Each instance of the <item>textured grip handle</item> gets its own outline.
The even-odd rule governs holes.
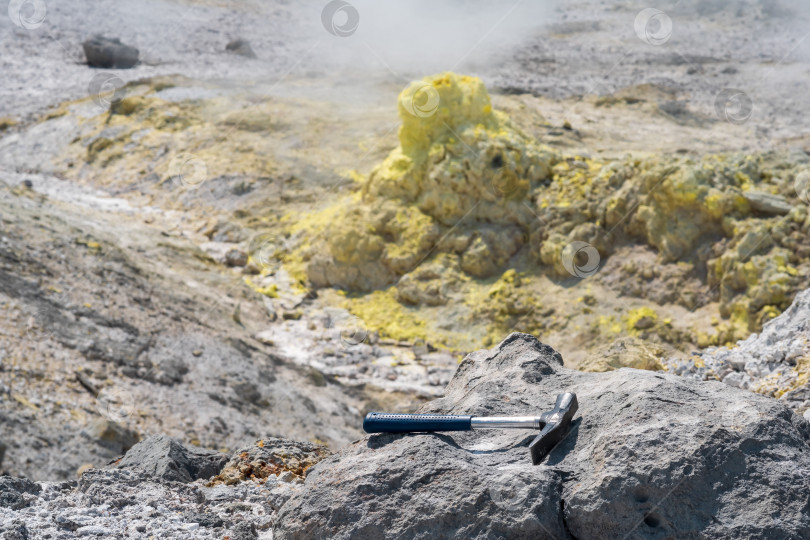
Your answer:
[[[419,414],[392,414],[371,412],[367,414],[363,423],[363,430],[368,433],[395,433],[441,431],[466,431],[471,429],[471,416]]]

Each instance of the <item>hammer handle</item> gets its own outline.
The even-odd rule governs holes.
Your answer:
[[[395,433],[418,432],[447,431],[467,431],[471,429],[471,416],[419,414],[392,414],[372,412],[367,414],[363,423],[363,428],[366,433]]]

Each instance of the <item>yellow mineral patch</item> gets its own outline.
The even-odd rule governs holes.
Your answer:
[[[306,271],[308,282],[315,287],[336,287],[354,294],[384,290],[387,298],[408,307],[407,316],[438,316],[435,308],[461,301],[470,310],[453,316],[486,330],[482,342],[497,341],[502,333],[517,329],[543,334],[551,320],[526,315],[543,310],[536,288],[541,273],[556,281],[589,276],[577,271],[588,261],[575,258],[595,252],[602,264],[623,241],[641,242],[658,252],[657,271],[644,267],[638,276],[651,280],[670,264],[686,268],[677,275],[705,272],[706,290],[718,299],[723,321],[708,332],[660,322],[658,311],[649,306],[631,311],[620,320],[604,313],[586,325],[596,336],[639,335],[647,330],[681,348],[687,344],[722,344],[740,339],[786,307],[810,269],[810,252],[798,257],[785,247],[807,238],[806,214],[797,209],[787,216],[772,216],[754,212],[743,194],[752,189],[784,195],[792,176],[773,171],[771,158],[748,155],[710,155],[695,159],[678,156],[649,156],[609,160],[582,155],[566,156],[525,135],[503,113],[493,110],[488,93],[479,79],[446,72],[411,83],[398,97],[399,145],[364,180],[360,192],[304,217],[292,231],[307,231],[306,238],[288,257]],[[680,304],[691,311],[710,300],[685,294]],[[381,318],[380,329],[391,324],[390,334],[405,335],[402,319],[394,325]],[[574,242],[587,244],[592,252],[571,251]],[[566,323],[555,319],[551,326],[562,329]],[[592,309],[585,307],[581,313],[592,316]]]
[[[390,288],[384,291],[377,291],[363,296],[346,299],[344,307],[361,319],[368,330],[378,332],[381,337],[385,337],[412,342],[417,339],[426,340],[432,337],[428,335],[428,324],[419,314],[416,309],[404,306],[397,301],[395,288]]]
[[[271,232],[283,238],[271,256],[290,281],[274,287],[270,269],[251,258],[251,265],[261,271],[245,281],[261,294],[284,296],[288,289],[336,289],[346,294],[322,294],[360,316],[368,327],[397,340],[423,339],[434,344],[469,350],[501,340],[506,332],[521,330],[592,352],[618,339],[642,336],[682,353],[698,346],[723,345],[745,337],[785,309],[810,276],[810,214],[794,188],[806,166],[779,152],[690,156],[649,154],[611,158],[549,147],[525,119],[539,117],[510,96],[496,96],[516,120],[495,109],[481,79],[445,72],[409,84],[397,98],[398,144],[365,175],[333,160],[337,150],[355,159],[358,145],[375,148],[369,141],[354,139],[341,150],[323,143],[330,130],[323,118],[332,112],[318,103],[245,95],[237,108],[233,96],[176,100],[163,91],[184,81],[164,78],[129,83],[125,97],[97,116],[82,120],[83,132],[63,156],[70,179],[140,189],[136,182],[152,182],[156,189],[144,190],[167,208],[204,207],[233,175],[243,177],[245,185],[227,188],[249,193],[252,185],[266,182],[278,192],[278,198],[245,197],[231,220],[255,232]],[[292,173],[301,167],[284,167],[283,161],[314,164],[341,177],[339,195]],[[650,258],[615,261],[614,254],[638,247]],[[290,194],[308,181],[310,189],[293,205]],[[612,299],[618,289],[634,309],[629,312]],[[769,210],[767,197],[782,202]],[[178,167],[189,179],[171,175]],[[751,193],[765,194],[764,206]],[[620,365],[611,359],[599,369]],[[71,114],[68,103],[59,114]]]
[[[586,371],[603,372],[625,367],[657,371],[663,369],[662,359],[665,351],[659,346],[634,338],[620,338],[615,340],[607,346],[597,351],[584,362],[580,364],[579,369]]]
[[[781,395],[789,391],[804,387],[810,384],[810,355],[805,355],[797,359],[795,368],[792,370],[795,374],[795,378],[789,386],[778,393],[776,397],[781,397]]]
[[[658,322],[658,314],[652,308],[646,307],[642,307],[629,311],[625,318],[626,326],[629,333],[638,333],[638,331],[648,329],[654,327]]]

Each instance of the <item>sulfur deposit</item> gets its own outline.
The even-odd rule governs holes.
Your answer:
[[[525,202],[537,188],[549,181],[551,169],[557,158],[553,152],[535,143],[515,128],[505,116],[493,110],[488,93],[479,79],[449,73],[411,84],[399,97],[398,106],[402,123],[399,133],[400,145],[370,175],[359,194],[349,204],[351,208],[340,215],[323,239],[326,250],[315,249],[308,253],[307,276],[318,287],[336,286],[355,291],[369,291],[393,284],[402,276],[410,275],[405,289],[422,289],[400,296],[407,303],[421,303],[420,296],[430,296],[425,303],[447,301],[443,289],[450,287],[455,267],[468,276],[484,278],[498,274],[527,241],[526,233],[535,217]],[[450,256],[439,263],[447,271],[410,274],[429,258],[439,252]]]
[[[672,355],[683,360],[697,348],[734,344],[785,310],[810,275],[810,221],[807,210],[810,166],[804,153],[718,154],[714,155],[648,154],[601,156],[570,152],[527,133],[531,125],[546,121],[510,96],[495,97],[515,118],[495,109],[483,82],[474,77],[445,73],[411,83],[398,97],[399,143],[364,174],[350,170],[336,197],[331,190],[335,172],[298,174],[302,162],[315,160],[333,172],[357,159],[356,145],[324,145],[336,124],[367,134],[363,121],[339,119],[340,110],[302,100],[215,94],[181,78],[159,78],[132,83],[104,111],[89,99],[66,104],[41,125],[53,131],[78,116],[78,129],[58,163],[66,178],[144,195],[151,203],[183,210],[183,218],[212,241],[204,249],[217,261],[232,253],[246,268],[245,284],[291,309],[316,288],[325,303],[351,311],[367,330],[402,343],[423,343],[462,352],[494,343],[515,329],[561,344],[572,364],[598,371],[628,366],[659,370]],[[212,210],[230,215],[210,221]],[[314,107],[320,120],[308,120]]]
[[[628,156],[615,159],[563,154],[522,133],[507,116],[493,109],[486,88],[478,78],[446,73],[412,83],[399,95],[399,145],[362,182],[356,193],[299,221],[290,230],[302,241],[289,260],[297,262],[312,287],[343,289],[349,306],[373,328],[399,339],[418,337],[448,343],[480,344],[515,328],[541,335],[574,330],[571,311],[594,312],[588,307],[604,300],[605,288],[629,299],[645,299],[641,304],[620,302],[615,314],[586,318],[585,348],[595,349],[614,340],[639,337],[678,350],[730,343],[743,338],[786,309],[810,273],[810,222],[805,201],[795,187],[808,167],[806,156],[769,154],[708,155],[696,158],[673,155]],[[412,324],[390,321],[386,313],[404,309]],[[640,359],[623,365],[661,366],[657,359],[648,359],[648,347]],[[598,290],[582,290],[581,278]],[[379,310],[366,309],[372,296]],[[573,284],[578,294],[565,296]]]

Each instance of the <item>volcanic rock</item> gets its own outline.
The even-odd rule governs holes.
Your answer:
[[[759,191],[749,191],[742,193],[744,197],[754,210],[767,214],[776,215],[787,215],[794,206],[783,197]]]
[[[241,250],[237,249],[231,249],[226,252],[225,257],[225,265],[232,267],[243,267],[247,264],[248,260],[248,254]]]
[[[625,538],[629,537],[682,538],[797,538],[810,536],[810,511],[807,494],[810,489],[810,424],[780,403],[715,382],[701,382],[653,372],[625,368],[605,373],[585,373],[564,368],[560,354],[528,335],[514,333],[493,349],[475,352],[464,359],[443,398],[425,404],[419,412],[483,415],[525,415],[550,410],[558,392],[576,392],[580,406],[568,435],[539,466],[532,466],[527,446],[535,434],[524,431],[504,430],[425,434],[377,434],[355,442],[314,467],[301,490],[281,508],[274,532],[276,539],[325,537],[336,538]]]
[[[26,495],[38,495],[41,490],[40,486],[33,482],[24,478],[0,477],[0,507],[9,508],[16,510],[22,509],[29,505]]]
[[[268,473],[266,477],[234,475],[231,483],[212,482],[206,487],[203,480],[220,468],[228,456],[183,445],[166,437],[158,436],[149,438],[134,448],[119,463],[107,468],[86,470],[78,482],[34,482],[20,478],[0,477],[0,538],[58,538],[80,536],[93,536],[103,538],[176,538],[184,540],[206,540],[267,538],[278,508],[297,490],[304,489],[298,474],[302,474],[328,452],[322,447],[303,442],[266,438],[233,454],[229,465],[255,465],[254,473],[264,466]],[[199,479],[188,483],[188,477]]]
[[[111,68],[126,69],[134,67],[138,63],[139,51],[137,48],[124,44],[117,38],[107,38],[100,35],[85,41],[82,45],[87,59],[88,66],[99,68]]]
[[[810,288],[797,295],[790,307],[779,316],[765,324],[760,334],[754,334],[734,347],[709,348],[701,355],[706,369],[700,370],[693,368],[686,370],[706,378],[713,375],[730,385],[777,396],[800,414],[810,409],[810,322]]]
[[[115,468],[131,470],[148,474],[161,479],[187,483],[199,479],[208,479],[220,472],[228,459],[227,455],[214,451],[187,445],[164,435],[157,435],[148,438],[131,448],[121,460],[115,464]]]
[[[236,54],[249,58],[255,58],[257,57],[250,44],[247,40],[241,39],[236,39],[229,42],[226,46],[226,51],[231,53]]]

